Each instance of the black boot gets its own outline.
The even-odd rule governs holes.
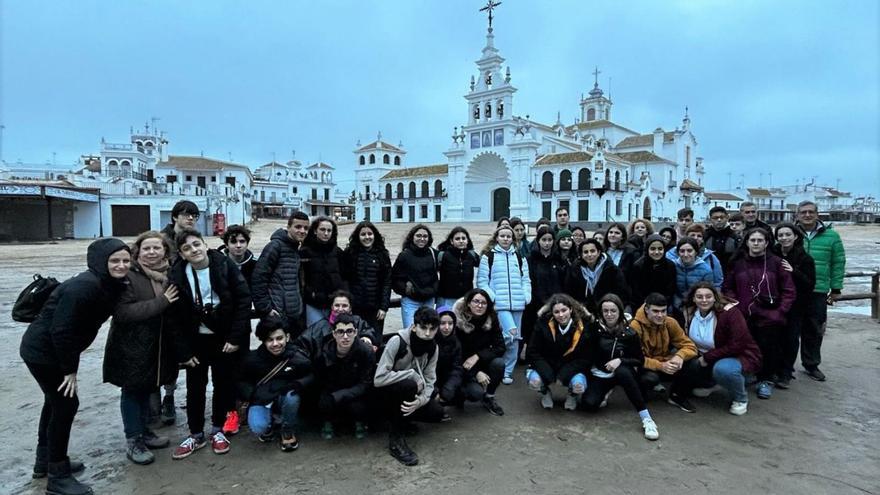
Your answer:
[[[414,466],[418,464],[419,460],[417,454],[409,448],[404,437],[400,432],[392,431],[389,438],[389,450],[391,455],[401,463],[407,466]]]
[[[94,493],[89,486],[79,482],[72,474],[69,459],[59,462],[48,463],[48,480],[46,490],[46,495],[90,495]]]
[[[48,447],[42,446],[37,446],[35,460],[32,477],[35,479],[46,477],[48,470]],[[70,464],[71,473],[77,473],[82,472],[85,468],[83,463],[75,461],[71,461]]]

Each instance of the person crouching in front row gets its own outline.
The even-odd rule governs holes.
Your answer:
[[[304,353],[289,340],[289,335],[284,331],[284,321],[280,317],[270,316],[261,320],[257,325],[255,333],[262,345],[251,351],[244,357],[239,374],[238,389],[240,400],[249,403],[247,414],[249,429],[265,443],[274,440],[276,430],[273,424],[273,411],[280,413],[281,421],[280,425],[281,451],[292,452],[299,447],[296,431],[301,392],[314,381],[311,363]]]
[[[438,357],[437,346],[434,340],[439,324],[439,317],[434,309],[423,307],[416,310],[412,325],[390,338],[377,365],[374,382],[380,403],[391,423],[389,438],[389,446],[390,454],[404,465],[411,466],[418,464],[418,456],[407,445],[404,435],[410,421],[439,422],[444,418],[443,408],[436,399],[432,399],[436,380],[436,369]]]

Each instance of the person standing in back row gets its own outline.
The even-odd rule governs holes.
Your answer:
[[[329,316],[331,301],[330,294],[337,290],[348,290],[348,285],[342,276],[342,269],[343,251],[337,246],[338,229],[336,223],[328,217],[319,217],[312,221],[300,252],[300,256],[302,261],[303,297],[305,304],[306,325],[309,326]]]
[[[417,224],[408,233],[403,243],[403,248],[395,260],[392,271],[392,287],[394,291],[401,295],[401,313],[403,328],[408,328],[412,326],[414,314],[419,307],[428,307],[433,308],[438,291],[439,280],[437,262],[437,252],[432,248],[433,238],[430,229],[423,224]]]

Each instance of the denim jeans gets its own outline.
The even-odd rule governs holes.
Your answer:
[[[322,309],[309,305],[305,305],[306,327],[310,326],[315,323],[323,319],[328,317],[330,312],[329,309]]]
[[[535,370],[529,369],[526,373],[526,380],[527,378],[529,388],[536,391],[543,392],[549,390],[550,384],[546,385],[543,382],[539,374]],[[585,392],[587,388],[587,377],[582,373],[577,373],[572,377],[567,385],[569,392],[573,393],[573,390],[576,385],[580,385]]]
[[[121,394],[120,407],[124,429],[126,439],[132,439],[146,433],[151,414],[150,401],[151,390],[135,390],[122,388]]]
[[[496,312],[502,329],[506,349],[504,354],[505,370],[505,377],[511,377],[516,364],[519,351],[519,345],[518,340],[522,339],[520,329],[523,311],[515,311],[501,310]]]
[[[248,410],[248,424],[251,432],[258,436],[268,432],[272,426],[272,411],[274,405],[280,411],[281,419],[281,431],[285,433],[295,433],[297,425],[298,415],[301,400],[299,395],[295,391],[291,391],[283,395],[278,397],[274,403],[266,405],[251,405]]]
[[[405,297],[401,297],[401,313],[403,328],[405,329],[410,327],[413,323],[414,315],[418,308],[425,307],[434,308],[434,298],[431,298],[425,301],[418,301]]]
[[[439,308],[445,306],[452,308],[457,300],[459,299],[455,298],[436,298],[436,307]]]
[[[735,358],[722,358],[715,363],[712,370],[713,380],[727,390],[733,401],[742,402],[748,402],[748,396],[745,387],[745,379],[739,359]]]

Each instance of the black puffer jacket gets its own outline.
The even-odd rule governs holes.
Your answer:
[[[348,283],[343,279],[342,270],[343,251],[335,244],[337,239],[333,238],[325,244],[316,243],[311,245],[305,245],[300,251],[303,275],[303,301],[307,304],[317,308],[326,309],[332,305],[330,294],[337,290],[348,290]]]
[[[652,234],[647,240],[642,256],[635,262],[627,275],[627,280],[631,293],[631,307],[636,308],[641,306],[649,293],[656,292],[662,294],[671,302],[676,292],[676,268],[674,263],[663,255],[660,260],[654,260],[648,256],[647,247],[656,241],[662,242],[662,237],[657,234]]]
[[[597,314],[597,303],[599,299],[608,293],[612,293],[620,297],[625,306],[629,306],[630,292],[622,270],[618,267],[604,254],[600,255],[605,259],[603,268],[593,291],[588,297],[586,293],[587,282],[581,272],[582,260],[567,269],[564,283],[565,292],[583,304],[590,313]]]
[[[212,289],[218,296],[220,303],[214,302],[214,313],[212,331],[225,342],[247,349],[249,345],[251,296],[246,282],[233,261],[215,250],[208,250],[209,270]],[[190,264],[181,259],[172,267],[169,280],[180,289],[180,297],[171,307],[168,320],[174,331],[174,340],[178,362],[183,363],[193,357],[194,349],[193,343],[202,321],[202,314],[195,302],[193,292],[185,272],[190,269]]]
[[[301,297],[299,276],[300,268],[299,244],[291,238],[286,229],[279,229],[272,234],[270,242],[264,248],[258,260],[251,279],[251,288],[253,295],[253,301],[256,312],[259,316],[266,316],[272,309],[280,313],[285,329],[291,328],[290,320],[296,321],[303,311],[303,302]]]
[[[629,325],[620,333],[609,332],[605,326],[597,320],[589,325],[589,337],[591,353],[591,359],[594,366],[602,371],[606,371],[604,367],[605,363],[616,358],[621,359],[621,364],[637,369],[643,365],[644,359],[640,337]]]
[[[317,359],[320,354],[325,343],[329,340],[334,340],[331,334],[332,328],[328,319],[324,318],[309,326],[296,340],[296,345],[300,348],[313,360]],[[357,330],[357,339],[364,337],[369,338],[373,346],[382,347],[382,336],[380,335],[362,319],[356,315],[351,315],[354,320],[354,325]]]
[[[530,365],[539,375],[546,386],[552,384],[557,380],[564,384],[568,384],[573,376],[579,373],[586,374],[590,366],[588,338],[586,324],[580,320],[571,321],[571,326],[566,334],[562,335],[549,307],[545,306],[537,322],[526,351],[526,359]]]
[[[704,232],[704,247],[712,251],[721,263],[723,272],[726,272],[729,260],[736,251],[739,245],[738,238],[729,225],[722,230],[718,230],[709,225]]]
[[[165,312],[171,305],[162,291],[156,291],[151,280],[136,263],[132,263],[128,278],[129,283],[114,312],[110,330],[106,341],[103,365],[103,381],[128,389],[145,390],[169,383],[177,378],[177,363],[172,340],[171,330],[167,323]]]
[[[115,252],[129,249],[126,244],[116,238],[106,238],[95,241],[89,245],[87,253],[87,270],[64,282],[53,291],[36,320],[30,324],[21,341],[20,356],[27,363],[56,366],[65,375],[77,372],[80,354],[94,341],[101,326],[110,316],[126,286],[125,280],[118,280],[111,277],[108,268],[108,259]]]
[[[453,400],[462,382],[464,371],[462,367],[462,347],[456,335],[456,331],[454,330],[449,336],[445,337],[438,331],[435,338],[438,348],[438,356],[436,370],[437,377],[435,391],[445,403]]]
[[[456,316],[456,334],[461,345],[462,359],[465,360],[476,354],[481,363],[487,363],[494,359],[502,357],[506,349],[500,325],[496,317],[486,317],[478,326],[464,316],[464,299],[460,299],[453,305],[453,310]],[[470,370],[472,375],[476,373],[476,366]]]
[[[241,363],[237,387],[239,398],[252,404],[263,405],[268,405],[282,395],[292,390],[301,393],[314,382],[311,361],[295,346],[289,341],[281,355],[275,356],[262,345],[246,354]],[[264,384],[258,385],[261,380],[270,373],[273,368],[286,359],[287,363],[283,368]]]
[[[348,354],[344,358],[337,357],[337,350],[336,341],[331,338],[324,343],[320,356],[313,361],[314,370],[321,392],[330,394],[336,404],[344,404],[364,397],[372,386],[375,369],[375,357],[373,351],[363,342],[356,340]]]
[[[432,247],[418,248],[412,245],[404,248],[395,260],[392,273],[392,288],[398,294],[417,301],[424,301],[436,297],[439,283],[436,262],[436,252]],[[413,287],[411,293],[406,292],[406,282],[411,282]]]
[[[535,242],[528,259],[529,273],[531,279],[532,295],[532,305],[538,307],[544,303],[550,296],[563,291],[563,282],[564,276],[568,263],[563,262],[555,252],[551,251],[550,256],[545,256],[541,254],[539,244]]]
[[[384,249],[380,250],[374,248],[365,249],[361,245],[356,246],[350,246],[343,252],[344,272],[350,290],[355,297],[351,303],[355,313],[374,313],[379,310],[387,311],[390,305],[391,283],[391,272],[392,268],[388,251]]]
[[[464,250],[449,246],[438,254],[439,281],[437,297],[456,299],[461,297],[474,287],[474,276],[479,266],[480,258],[478,254],[470,248]]]

